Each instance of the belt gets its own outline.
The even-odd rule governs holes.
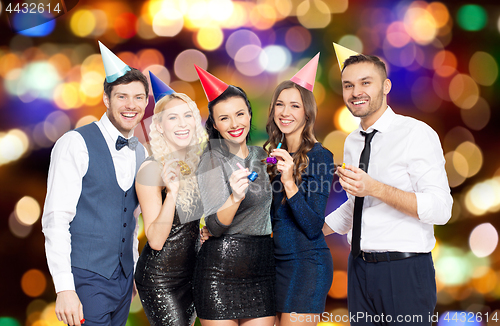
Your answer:
[[[366,252],[362,251],[361,254],[362,259],[366,262],[380,262],[400,260],[416,256],[421,255],[421,253],[403,252]]]

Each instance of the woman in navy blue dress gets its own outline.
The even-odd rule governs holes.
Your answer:
[[[271,210],[276,263],[276,276],[277,308],[276,325],[317,325],[324,310],[326,299],[333,277],[333,264],[330,251],[325,241],[322,229],[324,222],[325,210],[334,174],[333,154],[316,141],[313,129],[317,112],[317,108],[311,85],[306,84],[309,90],[291,81],[286,81],[278,85],[273,95],[266,129],[270,139],[263,145],[270,156],[278,158],[277,164],[267,166],[273,190],[273,200]],[[283,143],[281,148],[277,148],[279,143]]]

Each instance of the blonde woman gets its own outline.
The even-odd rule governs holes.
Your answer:
[[[193,324],[196,316],[193,302],[192,281],[196,256],[195,247],[199,232],[199,219],[203,213],[195,173],[206,136],[196,104],[186,94],[174,93],[163,97],[156,103],[150,134],[152,155],[142,165],[137,175],[136,189],[143,216],[145,234],[148,240],[138,261],[135,276],[136,285],[146,314],[151,325],[175,325],[188,326]]]

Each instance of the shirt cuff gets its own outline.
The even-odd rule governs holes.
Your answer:
[[[348,233],[350,229],[345,227],[341,222],[339,216],[335,216],[338,215],[335,211],[325,217],[325,222],[335,233],[342,234],[342,235]]]
[[[74,279],[72,273],[60,273],[55,277],[53,279],[55,288],[55,292],[57,293],[62,291],[71,290],[75,291]]]
[[[419,220],[423,223],[430,224],[445,224],[449,219],[451,215],[446,213],[447,212],[443,206],[444,205],[440,205],[439,199],[437,199],[435,195],[431,193],[415,193],[417,200],[417,212]],[[448,210],[451,212],[451,209]]]

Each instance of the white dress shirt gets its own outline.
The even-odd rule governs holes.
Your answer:
[[[365,132],[378,131],[372,139],[368,175],[380,182],[407,192],[416,193],[417,203],[418,219],[407,215],[386,204],[380,200],[370,196],[365,197],[363,204],[360,247],[362,251],[430,252],[435,246],[433,224],[445,224],[451,218],[452,199],[445,169],[445,162],[440,142],[437,133],[426,124],[413,118],[395,114],[388,106],[383,115]],[[340,234],[348,233],[348,240],[351,244],[354,204],[355,196],[349,195],[347,201],[336,210],[326,217],[326,222],[331,229]],[[364,147],[364,137],[360,134],[361,126],[346,138],[344,149],[344,162],[358,167],[361,152]]]
[[[71,271],[71,235],[69,229],[70,225],[76,213],[76,209],[82,189],[82,180],[87,172],[89,161],[87,146],[81,134],[76,131],[70,131],[63,135],[55,144],[52,151],[47,184],[47,192],[42,219],[42,230],[45,236],[45,244],[48,267],[53,278],[56,293],[66,290],[75,290],[73,275]],[[121,134],[111,122],[105,113],[100,120],[96,122],[105,139],[111,154],[116,174],[117,181],[121,189],[126,191],[133,185],[136,169],[135,151],[126,146],[119,151],[115,149],[116,140]],[[138,257],[138,222],[136,226],[134,237],[134,262]],[[130,132],[129,139],[134,133]]]

